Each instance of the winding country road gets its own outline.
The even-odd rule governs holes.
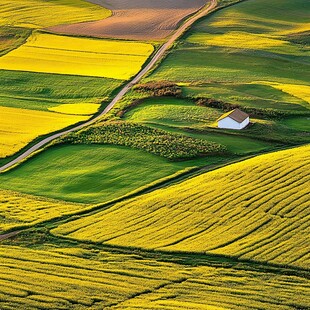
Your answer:
[[[0,172],[4,171],[14,166],[19,163],[25,159],[30,155],[37,151],[50,142],[64,135],[83,128],[92,124],[99,120],[103,115],[107,114],[122,97],[137,83],[141,80],[146,73],[150,71],[156,63],[163,57],[165,53],[180,36],[193,25],[196,21],[205,16],[217,6],[217,0],[210,0],[210,3],[204,7],[191,17],[177,29],[167,42],[162,45],[149,62],[131,81],[124,86],[105,109],[99,114],[94,118],[79,125],[69,129],[52,135],[42,140],[31,147],[16,158],[1,167],[0,168]]]

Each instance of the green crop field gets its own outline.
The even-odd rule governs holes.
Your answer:
[[[52,232],[81,240],[89,240],[116,245],[175,251],[222,254],[248,259],[305,267],[309,266],[308,239],[309,228],[307,224],[309,219],[309,176],[307,172],[309,168],[310,146],[260,156],[210,172],[176,185],[118,204],[111,208],[88,217],[79,219],[60,226]]]
[[[46,111],[50,108],[56,107],[63,104],[88,103],[99,103],[102,101],[108,101],[111,97],[111,92],[121,85],[123,81],[105,78],[52,74],[15,71],[0,70],[1,89],[0,90],[0,106]]]
[[[187,35],[180,45],[171,52],[162,64],[149,76],[147,80],[166,80],[197,84],[186,87],[189,94],[203,94],[234,103],[242,104],[247,106],[277,108],[278,103],[281,108],[290,109],[289,104],[294,103],[293,109],[301,109],[308,106],[309,100],[309,60],[310,55],[307,43],[301,39],[307,36],[309,26],[306,13],[309,9],[309,4],[304,1],[277,0],[273,1],[264,0],[260,1],[246,1],[212,15],[196,25]],[[300,38],[300,42],[295,38]]]
[[[95,145],[68,145],[66,146],[54,147],[32,158],[19,167],[4,174],[0,175],[0,188],[19,191],[25,193],[77,202],[94,203],[105,202],[119,197],[155,181],[168,176],[186,168],[192,164],[192,168],[196,166],[198,162],[186,163],[179,162],[174,163],[156,156],[138,150],[134,150],[123,147]]]

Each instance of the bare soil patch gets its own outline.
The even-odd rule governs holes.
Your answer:
[[[97,37],[141,40],[162,39],[168,36],[177,26],[182,19],[198,10],[201,7],[206,4],[207,0],[117,0],[87,0],[90,2],[95,3],[112,10],[113,14],[111,17],[97,21],[50,27],[49,30],[58,33],[78,35],[84,35]]]

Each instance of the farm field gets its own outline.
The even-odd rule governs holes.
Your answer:
[[[0,0],[0,169],[10,168],[0,173],[0,310],[87,310],[117,309],[140,310],[310,310],[309,198],[310,145],[309,2],[305,0],[15,0]],[[250,115],[250,123],[242,130],[219,129],[217,119],[236,107]],[[40,141],[60,130],[67,133],[42,147]],[[204,12],[193,13],[206,4]]]
[[[165,159],[137,150],[133,150],[125,147],[102,145],[66,145],[52,148],[30,159],[23,165],[0,176],[0,189],[14,190],[30,194],[71,201],[87,203],[102,203],[117,198],[146,185],[183,170],[189,167],[195,167],[199,164],[199,160],[191,162],[171,162]]]
[[[7,27],[9,26],[2,27],[0,25],[0,56],[1,56],[18,47],[24,43],[25,43],[27,39],[31,32],[30,30],[21,28],[13,27]]]
[[[51,112],[35,111],[31,111],[26,109],[22,109],[5,107],[0,107],[0,159],[12,155],[24,147],[30,142],[39,136],[47,134],[64,128],[79,122],[87,120],[89,116],[79,116],[60,114]]]
[[[0,220],[1,218],[0,227],[0,234],[10,229],[26,225],[30,226],[40,222],[54,218],[64,214],[73,213],[87,207],[87,205],[66,202],[43,198],[38,196],[28,195],[8,190],[0,190]]]
[[[181,134],[196,139],[205,140],[223,145],[227,148],[228,151],[234,154],[244,154],[266,150],[272,148],[272,144],[265,141],[261,141],[244,136],[216,131],[209,131],[209,126],[212,126],[221,114],[221,110],[196,105],[190,100],[165,97],[161,98],[148,98],[143,101],[137,106],[130,109],[124,114],[123,118],[128,121],[147,124],[152,127],[161,129],[169,132]]]
[[[20,246],[14,246],[4,245],[0,247],[0,287],[1,305],[6,309],[14,309],[22,307],[32,309],[141,309],[241,309],[286,309],[307,307],[309,300],[308,292],[309,288],[307,280],[301,275],[290,276],[285,274],[277,274],[273,271],[251,270],[251,266],[239,266],[239,268],[230,268],[220,267],[220,263],[215,267],[206,265],[207,259],[201,260],[191,257],[184,257],[179,259],[190,259],[188,263],[174,262],[172,257],[158,256],[148,256],[146,252],[138,255],[110,252],[106,250],[98,249],[81,248],[70,245],[58,246],[50,243],[49,247],[40,247],[36,249],[31,249]],[[38,277],[44,281],[37,282]]]
[[[94,241],[112,245],[127,246],[170,251],[178,251],[221,254],[245,259],[297,266],[309,268],[309,241],[307,237],[309,230],[308,222],[309,216],[309,177],[308,173],[310,146],[263,155],[206,173],[176,185],[156,191],[116,205],[99,213],[64,224],[53,230],[54,234],[67,236],[74,239]]]
[[[98,104],[109,101],[113,92],[116,88],[120,87],[123,82],[119,80],[94,77],[52,74],[32,72],[12,71],[0,70],[1,87],[0,94],[0,105],[6,107],[19,108],[31,110],[49,111],[56,108],[60,107],[64,108],[64,104]]]
[[[114,13],[111,17],[92,22],[80,23],[68,25],[61,25],[48,28],[51,31],[73,35],[82,35],[107,38],[129,39],[136,40],[161,40],[168,36],[178,25],[180,21],[196,11],[201,7],[206,4],[206,0],[181,0],[175,1],[159,0],[155,1],[149,0],[133,0],[129,1],[121,0],[104,0],[100,1],[90,1],[101,5],[105,8],[109,9]]]
[[[302,0],[292,2],[288,0],[278,1],[246,1],[206,18],[190,30],[178,48],[172,51],[161,65],[146,80],[165,80],[188,83],[187,93],[205,93],[214,98],[254,107],[277,108],[277,100],[282,106],[290,102],[300,104],[299,108],[294,103],[294,109],[308,108],[309,80],[309,50],[306,43],[303,39],[309,30],[308,20],[305,12],[309,9],[309,4]]]
[[[0,69],[11,70],[50,73],[89,76],[111,78],[123,80],[129,79],[140,70],[146,60],[152,53],[154,49],[151,44],[121,41],[70,37],[34,32],[25,44],[5,55],[0,58]]]
[[[0,26],[8,24],[14,26],[37,29],[55,25],[97,20],[106,18],[112,14],[109,10],[94,4],[80,0],[55,0],[51,1],[37,0],[16,0],[12,1],[8,0],[2,0],[0,10]]]

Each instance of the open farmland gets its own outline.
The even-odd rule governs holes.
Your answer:
[[[49,30],[59,33],[75,35],[82,35],[100,37],[106,37],[122,39],[145,40],[157,40],[165,38],[177,27],[181,20],[193,13],[206,4],[206,0],[180,0],[176,1],[166,0],[133,0],[129,1],[123,0],[89,0],[89,2],[97,3],[113,11],[113,16],[98,21],[74,24],[70,25],[61,25],[49,28]]]
[[[242,258],[305,267],[309,267],[308,241],[309,227],[309,174],[308,176],[310,146],[264,155],[212,171],[184,182],[125,202],[91,216],[82,218],[60,226],[52,232],[75,239],[88,240],[114,245],[166,250],[221,254]]]
[[[17,228],[21,226],[28,225],[30,226],[39,222],[51,219],[66,214],[78,211],[86,207],[87,205],[70,203],[66,202],[43,198],[41,197],[23,194],[7,190],[0,190],[0,220],[1,218],[0,227],[0,233],[13,228]]]
[[[31,249],[23,247],[4,245],[0,247],[0,290],[1,306],[5,309],[80,309],[218,309],[264,309],[268,310],[303,309],[309,304],[309,284],[303,276],[295,275],[277,274],[276,270],[266,271],[262,269],[252,270],[250,266],[241,266],[234,268],[232,264],[227,264],[218,262],[216,267],[207,266],[208,260],[189,256],[179,257],[180,261],[173,262],[173,258],[164,254],[152,256],[146,253],[134,254],[127,254],[98,249],[89,249],[86,244],[81,248],[70,245],[59,246],[51,245],[41,249]]]
[[[119,197],[146,185],[183,170],[189,167],[196,167],[199,162],[171,162],[163,158],[138,150],[133,150],[125,147],[102,145],[69,145],[63,146],[55,147],[33,157],[20,166],[0,176],[0,188],[14,190],[30,194],[39,195],[59,199],[88,203],[102,203]]]
[[[82,0],[55,0],[51,1],[37,0],[1,0],[0,13],[0,25],[7,25],[30,28],[42,28],[55,25],[89,21],[103,19],[110,16],[111,12],[107,9],[87,2]]]
[[[306,41],[302,41],[309,30],[308,16],[309,2],[302,0],[295,1],[285,0],[277,0],[273,1],[264,0],[260,1],[246,1],[223,10],[206,18],[191,29],[179,46],[171,52],[162,64],[149,76],[147,80],[165,80],[188,83],[186,87],[187,93],[194,96],[198,94],[248,106],[255,107],[277,109],[279,103],[279,109],[288,108],[290,103],[294,103],[292,109],[303,110],[309,108],[308,100],[309,88],[309,49]],[[296,37],[301,38],[301,43],[297,43]]]
[[[0,3],[0,308],[0,310],[102,310],[123,309],[134,310],[310,310],[309,198],[310,194],[310,147],[309,4],[307,0],[15,0]],[[250,124],[243,130],[219,129],[216,121],[222,114],[238,107],[250,115]],[[208,1],[210,6],[178,27],[183,21]],[[235,3],[210,15],[213,8]],[[204,14],[209,16],[192,22]]]
[[[1,87],[0,92],[0,105],[7,107],[46,111],[60,108],[64,109],[64,104],[98,104],[102,102],[108,102],[111,98],[112,92],[124,82],[120,80],[94,77],[78,76],[29,72],[0,70]]]
[[[79,122],[87,120],[90,117],[84,116],[80,116],[68,115],[50,112],[34,111],[23,109],[4,107],[0,107],[0,158],[6,157],[14,154],[33,140],[38,137],[64,128]]]
[[[23,71],[51,73],[112,78],[125,80],[130,78],[140,70],[144,63],[154,50],[151,44],[132,42],[69,37],[42,33],[34,33],[28,39],[25,44],[0,58],[0,69]]]

